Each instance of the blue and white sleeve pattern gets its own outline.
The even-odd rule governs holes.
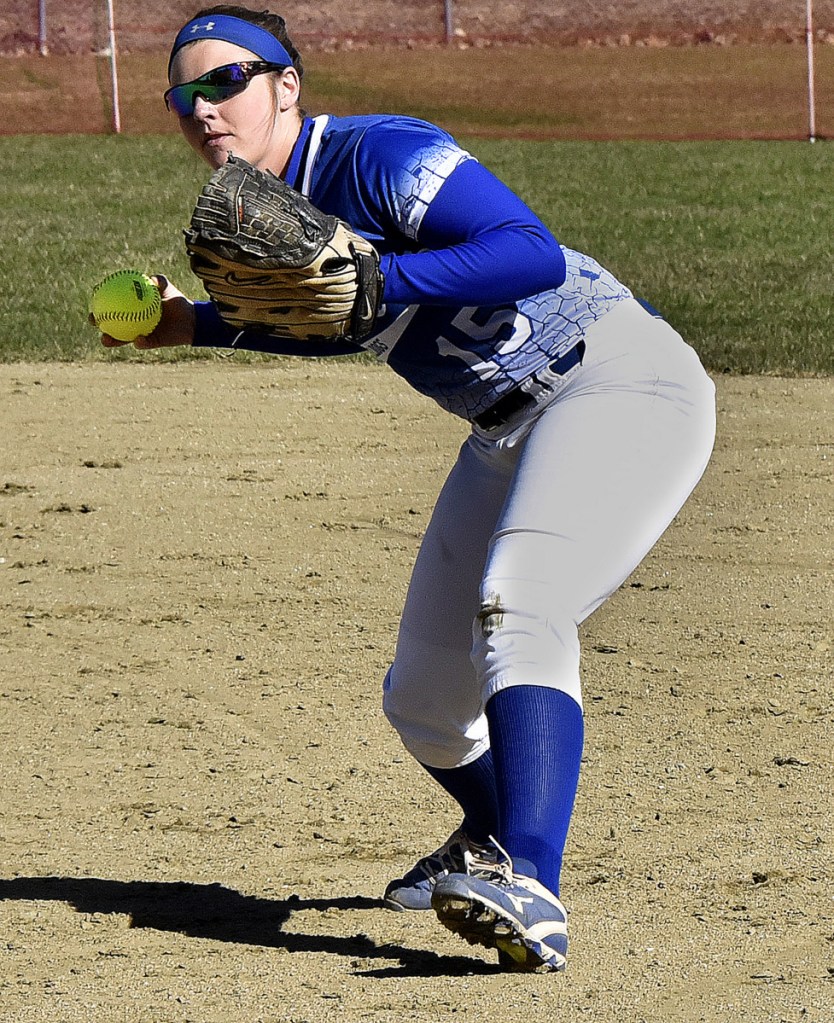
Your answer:
[[[565,265],[560,245],[548,229],[517,196],[475,159],[456,159],[446,146],[438,146],[433,161],[421,150],[419,174],[409,167],[407,175],[400,175],[401,188],[395,194],[394,212],[401,230],[412,232],[419,251],[390,252],[383,255],[382,266],[386,281],[385,301],[406,305],[419,304],[454,306],[475,306],[515,301],[540,291],[558,287],[564,281]]]
[[[406,161],[395,187],[394,204],[398,226],[403,235],[417,242],[420,228],[429,206],[454,170],[473,157],[450,140],[439,140],[415,150]]]

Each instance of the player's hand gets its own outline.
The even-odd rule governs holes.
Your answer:
[[[162,309],[160,322],[149,335],[141,335],[131,342],[120,341],[105,333],[100,336],[103,347],[112,348],[133,344],[137,349],[152,349],[193,344],[196,320],[193,302],[188,299],[163,275],[157,274],[152,277],[161,291]]]

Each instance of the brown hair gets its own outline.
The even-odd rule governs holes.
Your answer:
[[[300,54],[288,35],[284,18],[267,10],[259,11],[254,11],[248,8],[231,4],[222,4],[201,9],[193,17],[198,18],[223,15],[237,18],[248,22],[268,31],[283,45],[292,60],[292,65],[298,74],[300,80],[303,80],[304,71],[303,62]]]

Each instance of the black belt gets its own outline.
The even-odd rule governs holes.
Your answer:
[[[550,389],[546,385],[542,385],[535,396],[520,385],[502,397],[485,411],[474,417],[473,422],[483,430],[489,430],[505,424],[518,412],[530,405],[538,405],[538,399],[543,392]],[[561,376],[582,362],[586,347],[585,341],[581,340],[571,349],[562,355],[547,367],[550,373]],[[534,374],[533,381],[538,383]]]

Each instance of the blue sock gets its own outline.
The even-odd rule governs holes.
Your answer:
[[[464,813],[463,829],[472,840],[479,843],[486,843],[491,835],[495,835],[498,825],[497,801],[492,753],[488,750],[476,760],[461,767],[445,769],[422,765],[428,772],[461,807]]]
[[[562,858],[577,789],[584,737],[582,709],[574,699],[562,691],[545,687],[517,686],[500,691],[488,703],[486,709],[496,777],[500,826],[496,837],[513,860],[519,873],[533,873],[543,885],[558,895]]]

